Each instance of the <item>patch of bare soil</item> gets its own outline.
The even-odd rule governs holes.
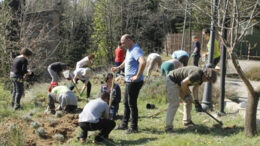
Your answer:
[[[32,146],[41,146],[52,145],[56,143],[63,143],[70,139],[71,138],[73,138],[73,133],[76,129],[78,125],[78,114],[68,114],[63,113],[62,117],[58,118],[57,119],[54,115],[50,115],[42,114],[39,118],[35,118],[31,120],[33,121],[28,122],[22,119],[12,118],[5,119],[5,124],[1,126],[0,127],[0,135],[1,135],[8,132],[8,127],[13,124],[15,124],[22,128],[21,130],[23,131],[23,135],[26,139],[25,141],[25,145]],[[45,130],[45,136],[41,137],[36,134],[36,129],[30,127],[31,122],[35,121],[41,123],[41,128],[42,126]],[[56,134],[60,134],[64,136],[64,141],[58,141],[52,137]]]

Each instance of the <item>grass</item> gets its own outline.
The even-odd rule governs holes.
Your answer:
[[[197,126],[190,128],[185,128],[182,124],[182,114],[181,112],[183,109],[181,104],[178,110],[174,122],[174,129],[176,130],[176,134],[166,134],[164,131],[166,116],[166,111],[153,118],[148,118],[148,116],[166,108],[167,108],[167,102],[165,84],[165,78],[156,77],[150,82],[146,82],[142,88],[139,95],[138,100],[139,119],[138,123],[139,127],[139,133],[135,134],[125,135],[123,130],[113,130],[110,135],[110,137],[114,142],[105,142],[105,145],[145,145],[149,146],[158,145],[166,146],[171,145],[196,145],[259,145],[260,137],[259,135],[252,138],[245,137],[243,130],[244,120],[238,115],[231,115],[219,118],[224,124],[223,128],[216,126],[216,122],[208,116],[204,114],[197,113],[192,109],[192,117],[193,121]],[[0,85],[0,119],[11,118],[21,118],[26,115],[30,115],[33,117],[39,117],[46,107],[46,103],[48,84],[37,84],[27,91],[25,96],[22,100],[22,105],[24,109],[20,111],[14,111],[8,106],[10,102],[10,93],[3,90]],[[101,86],[99,78],[93,78],[92,83],[91,99],[95,98],[99,91]],[[74,138],[64,143],[63,145],[81,145],[76,138],[80,133],[80,129],[79,127],[74,130]],[[18,133],[9,136],[7,143],[11,142],[24,144],[24,141],[21,141],[22,135]],[[151,110],[146,109],[146,104],[148,103],[154,104],[156,108]],[[91,136],[84,145],[95,145],[91,142],[95,137]],[[121,100],[119,111],[119,115],[123,115],[123,104]],[[84,99],[79,102],[79,107],[83,108],[86,103]],[[41,106],[35,106],[34,102],[40,102]],[[63,82],[59,84],[69,85],[69,82]],[[121,86],[122,96],[125,88]],[[117,126],[120,122],[120,120],[116,120]],[[61,144],[57,141],[56,146]],[[81,82],[78,87],[82,86]],[[33,96],[37,98],[29,98]],[[5,123],[0,123],[2,125]]]
[[[260,68],[258,67],[254,68],[252,68],[248,71],[245,73],[247,78],[251,80],[260,81]]]

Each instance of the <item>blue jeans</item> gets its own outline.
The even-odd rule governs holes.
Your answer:
[[[119,104],[115,105],[112,105],[110,108],[109,119],[111,120],[115,120],[119,107]]]

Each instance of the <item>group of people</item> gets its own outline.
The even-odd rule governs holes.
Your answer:
[[[187,66],[189,58],[189,54],[183,50],[176,51],[172,54],[173,59],[163,62],[159,54],[153,53],[149,55],[146,62],[142,48],[134,41],[133,35],[125,34],[121,37],[116,54],[124,55],[114,60],[117,62],[115,67],[111,67],[111,71],[119,73],[124,68],[125,87],[123,104],[124,106],[124,114],[121,123],[116,127],[114,120],[118,111],[119,103],[121,100],[121,90],[118,84],[112,82],[113,78],[113,73],[108,73],[105,79],[105,84],[101,86],[99,98],[89,101],[85,106],[79,117],[79,125],[81,129],[81,133],[79,139],[82,143],[87,139],[88,131],[97,130],[102,130],[95,138],[95,142],[100,142],[109,137],[109,134],[114,128],[118,130],[126,130],[126,134],[137,133],[138,131],[138,114],[137,101],[139,93],[144,83],[144,77],[143,73],[147,63],[147,76],[149,77],[156,63],[157,63],[158,69],[160,67],[162,75],[166,77],[166,86],[169,104],[166,119],[165,132],[170,133],[174,132],[173,127],[173,123],[174,117],[179,105],[179,96],[184,102],[184,115],[183,120],[184,126],[194,125],[191,119],[192,97],[188,86],[193,86],[193,94],[196,111],[202,111],[201,106],[198,100],[198,90],[200,85],[204,82],[215,82],[217,77],[215,70],[212,68],[200,68],[196,66]],[[78,100],[76,95],[72,91],[79,79],[84,83],[80,95],[84,92],[85,88],[88,88],[86,96],[88,100],[90,96],[91,86],[90,79],[92,72],[91,61],[94,61],[94,55],[91,54],[77,62],[76,69],[69,78],[71,79],[71,84],[70,88],[58,85],[59,75],[70,68],[70,65],[60,62],[55,62],[48,66],[48,71],[50,74],[52,79],[49,90],[48,97],[48,110],[51,114],[58,110],[63,110],[70,112],[76,109]],[[20,108],[20,100],[22,95],[23,85],[22,80],[26,74],[31,74],[27,69],[28,62],[27,60],[32,54],[31,49],[22,49],[21,55],[15,58],[11,71],[11,77],[14,81],[14,87],[12,101],[12,105],[16,111],[16,109]],[[201,47],[195,42],[194,56],[198,56]],[[112,103],[110,108],[109,106],[109,99],[112,95]],[[54,102],[58,102],[60,105],[55,109]],[[126,55],[122,52],[121,48],[126,49]],[[88,67],[84,68],[85,64]],[[130,121],[130,126],[127,125]]]

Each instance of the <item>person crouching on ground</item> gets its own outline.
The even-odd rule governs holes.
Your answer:
[[[22,96],[24,92],[24,85],[23,81],[26,75],[32,74],[31,73],[27,71],[28,59],[32,54],[32,51],[29,49],[25,48],[21,50],[20,55],[15,58],[13,62],[10,74],[10,77],[13,83],[13,87],[12,96],[11,106],[15,108],[13,109],[16,110],[20,108],[20,101]]]
[[[92,74],[92,70],[91,69],[87,67],[88,68],[79,68],[74,71],[72,75],[72,82],[70,86],[70,89],[73,90],[75,85],[73,84],[77,84],[78,79],[79,80],[83,82],[84,84],[83,86],[80,94],[82,94],[79,96],[82,96],[83,93],[86,87],[87,87],[86,99],[88,100],[90,96],[91,88],[91,84],[89,80]]]
[[[119,108],[119,104],[121,100],[121,90],[119,85],[115,83],[114,84],[112,91],[112,103],[110,109],[109,119],[113,120],[115,119]],[[105,81],[106,83],[101,87],[100,92],[105,92],[105,91],[111,94],[111,90],[112,86],[113,75],[112,73],[108,73],[106,76]]]
[[[53,86],[51,92],[48,93],[48,107],[46,111],[47,113],[51,112],[49,113],[55,114],[55,110],[57,111],[59,110],[63,110],[69,113],[76,109],[77,109],[77,98],[74,92],[71,91],[68,87],[64,86]],[[55,109],[55,102],[61,104]]]
[[[191,93],[188,86],[193,86],[193,93],[196,111],[198,112],[202,112],[202,108],[198,100],[198,92],[200,85],[204,82],[215,82],[217,78],[217,75],[215,70],[211,68],[206,68],[202,69],[198,67],[194,66],[187,66],[189,67],[185,67],[174,70],[170,72],[169,73],[166,78],[166,88],[168,96],[168,102],[169,102],[166,120],[166,123],[165,132],[170,133],[174,132],[173,129],[173,121],[177,110],[179,106],[179,96],[183,99],[184,103],[183,105],[184,107],[183,124],[188,127],[190,126],[194,126],[193,121],[192,123],[191,116],[192,102]]]
[[[81,132],[80,137],[77,138],[83,143],[86,139],[88,135],[88,131],[91,131],[100,130],[100,133],[95,137],[95,141],[93,142],[97,143],[101,142],[106,139],[108,139],[108,137],[110,133],[114,128],[116,124],[115,123],[114,121],[110,120],[109,119],[109,109],[108,105],[109,99],[109,93],[107,92],[101,92],[99,96],[101,98],[99,98],[92,100],[88,103],[86,105],[81,113],[80,112],[79,119],[79,125],[81,129]]]

